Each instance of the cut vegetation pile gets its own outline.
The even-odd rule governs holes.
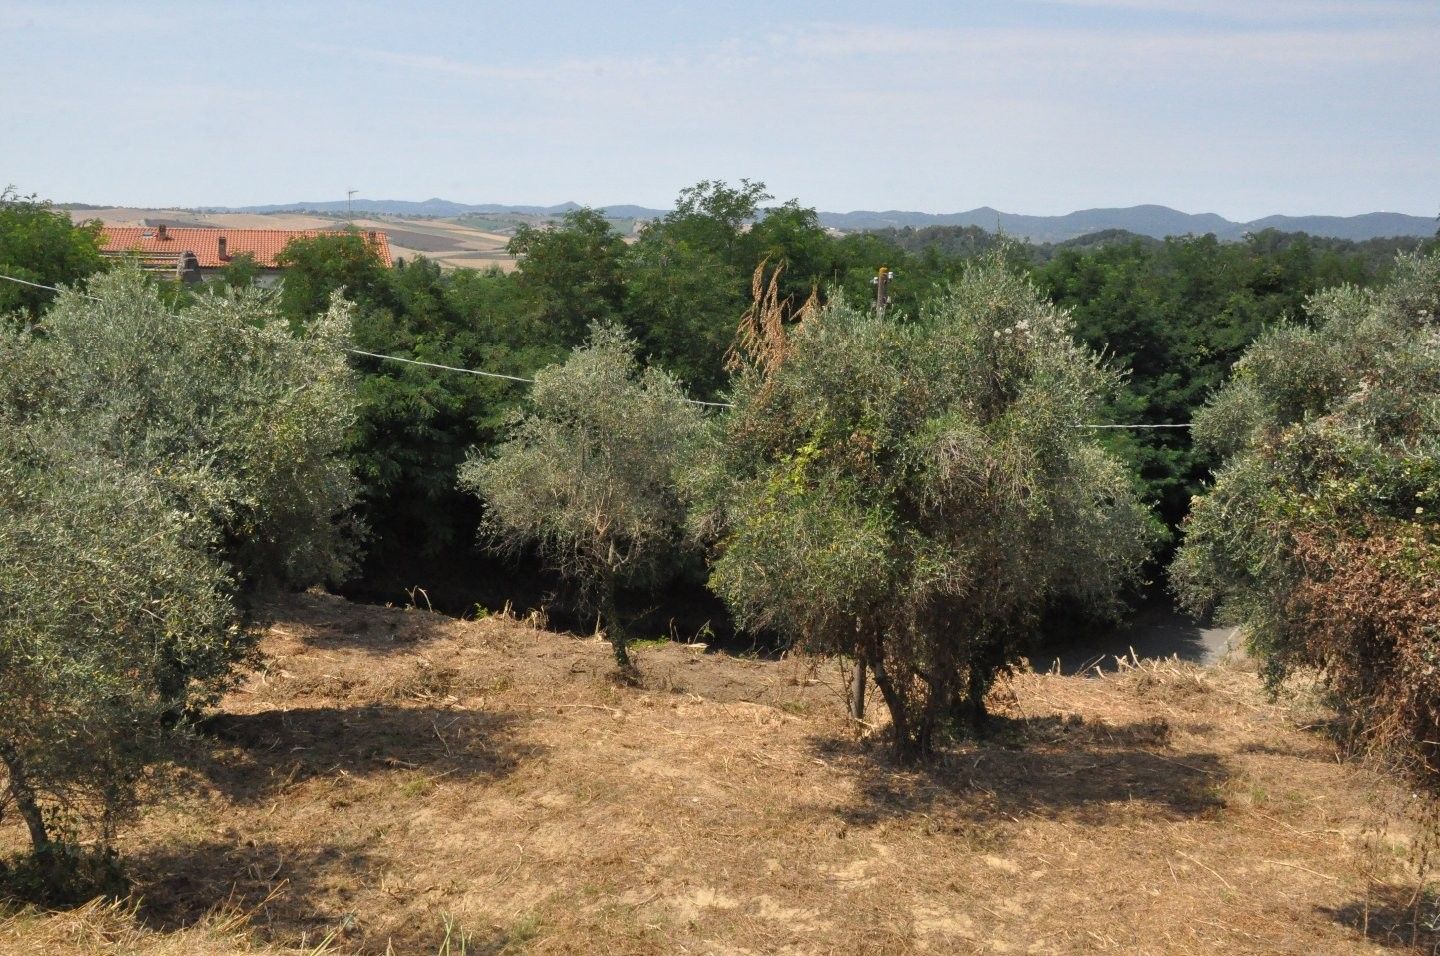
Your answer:
[[[930,770],[895,770],[876,731],[861,740],[844,721],[843,676],[834,664],[733,658],[674,643],[637,649],[643,688],[617,687],[606,643],[558,635],[501,616],[464,623],[422,611],[372,608],[310,593],[273,607],[264,667],[228,698],[118,847],[143,901],[136,909],[95,904],[66,914],[0,911],[0,952],[142,954],[305,951],[434,953],[485,952],[729,953],[924,952],[1370,953],[1430,951],[1438,939],[1411,918],[1417,889],[1402,828],[1375,829],[1403,796],[1347,761],[1288,704],[1267,704],[1255,675],[1235,665],[1206,671],[1170,662],[1138,664],[1106,678],[1024,674],[996,691],[997,735],[990,742],[948,750]]]

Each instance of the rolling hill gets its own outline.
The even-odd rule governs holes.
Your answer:
[[[1099,231],[1119,229],[1155,238],[1180,235],[1213,233],[1222,240],[1238,240],[1247,234],[1269,228],[1351,240],[1399,236],[1431,237],[1437,231],[1436,219],[1383,211],[1353,216],[1269,216],[1246,222],[1235,222],[1213,213],[1192,214],[1154,204],[1129,207],[1084,209],[1058,216],[1036,216],[1004,212],[987,206],[956,213],[931,213],[897,210],[818,213],[822,225],[849,232],[879,229],[947,225],[972,225],[1037,242],[1060,242]],[[424,201],[356,199],[351,206],[355,213],[395,216],[453,218],[472,215],[554,218],[580,206],[573,201],[550,206],[460,203],[433,197]],[[231,213],[344,213],[348,205],[343,201],[278,204],[210,210]],[[625,220],[659,218],[667,211],[638,205],[621,204],[596,207],[611,218]]]

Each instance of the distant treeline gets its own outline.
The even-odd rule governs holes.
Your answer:
[[[1358,241],[1267,229],[1250,235],[1241,242],[1278,252],[1298,243],[1307,246],[1313,254],[1332,254],[1341,258],[1362,257],[1376,270],[1387,267],[1398,253],[1417,251],[1433,241],[1415,237],[1385,237]],[[869,234],[879,237],[908,253],[924,255],[934,250],[943,257],[972,256],[986,251],[1007,240],[1003,234],[974,226],[933,226],[868,230]],[[1060,242],[1024,243],[1034,262],[1044,264],[1065,250],[1086,251],[1116,245],[1139,244],[1147,248],[1161,245],[1163,240],[1122,229],[1105,229]]]

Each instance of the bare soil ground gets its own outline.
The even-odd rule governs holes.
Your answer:
[[[878,728],[863,735],[843,718],[840,671],[823,661],[738,659],[676,644],[639,650],[643,688],[618,687],[611,679],[608,646],[499,617],[464,623],[422,611],[367,607],[312,593],[278,604],[264,645],[269,664],[229,698],[183,760],[156,780],[148,812],[121,842],[141,903],[60,914],[0,912],[0,952],[136,954],[282,952],[395,953],[1360,953],[1431,952],[1438,939],[1406,921],[1402,905],[1418,892],[1402,832],[1375,833],[1376,820],[1403,794],[1344,759],[1307,723],[1317,714],[1266,699],[1245,667],[1147,663],[1104,676],[1020,675],[996,695],[1002,718],[991,741],[955,746],[936,767],[914,771],[889,764]],[[0,850],[18,848],[7,829]]]

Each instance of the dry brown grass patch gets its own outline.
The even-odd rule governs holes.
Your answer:
[[[310,594],[281,605],[265,644],[271,663],[225,702],[209,740],[173,771],[175,780],[121,847],[146,903],[128,922],[136,936],[126,952],[169,955],[206,928],[207,913],[224,900],[249,915],[242,940],[260,952],[315,944],[333,933],[333,953],[429,953],[465,937],[469,952],[754,953],[976,952],[1323,953],[1421,952],[1396,935],[1384,887],[1416,888],[1415,869],[1401,854],[1365,855],[1380,778],[1340,760],[1324,738],[1300,727],[1284,704],[1268,702],[1247,670],[1144,662],[1100,678],[1018,674],[999,698],[994,739],[951,747],[932,768],[891,766],[879,727],[861,733],[844,717],[842,673],[826,662],[741,660],[674,645],[639,649],[644,687],[616,687],[604,641],[553,634],[503,618],[461,623],[422,611],[358,607]],[[27,953],[72,921],[100,920],[85,912],[3,924]]]

